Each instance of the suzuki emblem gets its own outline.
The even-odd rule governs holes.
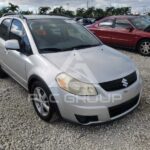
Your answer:
[[[122,81],[122,83],[124,87],[128,87],[128,83],[127,79],[123,78]]]

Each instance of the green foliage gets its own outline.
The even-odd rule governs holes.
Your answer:
[[[18,12],[19,10],[19,6],[15,5],[11,3],[10,2],[8,8],[7,6],[8,11],[14,12]]]
[[[21,11],[20,13],[24,15],[32,15],[34,13],[31,11]]]
[[[76,12],[76,16],[85,17],[86,13],[86,9],[82,8],[78,8]]]
[[[44,15],[48,14],[48,10],[49,12],[51,8],[49,7],[40,7],[39,10],[38,14]]]
[[[129,7],[116,8],[114,7],[107,7],[106,10],[104,10],[100,8],[91,7],[87,9],[87,10],[83,8],[81,8],[77,9],[76,14],[76,16],[86,17],[93,18],[93,17],[96,18],[108,16],[113,15],[126,15],[131,14],[131,8]]]
[[[58,15],[64,15],[65,14],[65,10],[62,6],[60,7],[54,8],[54,9],[51,13],[51,14]]]
[[[0,12],[0,16],[1,16],[6,13],[8,13],[8,11],[9,11],[7,7],[2,7],[4,8],[1,8]]]
[[[87,9],[83,8],[78,8],[76,11],[76,12],[70,10],[66,10],[61,6],[56,8],[51,11],[50,12],[51,8],[47,6],[48,7],[39,7],[38,12],[38,14],[43,14],[43,15],[47,14],[52,15],[59,15],[71,17],[77,16],[80,17],[99,18],[112,15],[124,15],[131,14],[131,8],[129,7],[123,7],[119,8],[111,7],[107,7],[105,10],[100,8],[91,7]],[[1,17],[4,13],[13,12],[18,12],[19,10],[19,6],[15,5],[11,3],[10,2],[8,7],[4,7],[0,9],[0,15]],[[22,14],[29,15],[34,13],[31,11],[21,11]]]

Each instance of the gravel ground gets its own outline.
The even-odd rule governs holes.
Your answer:
[[[125,51],[121,51],[135,61],[142,75],[144,82],[144,89],[141,103],[139,107],[132,113],[121,119],[107,124],[90,126],[82,126],[71,123],[61,120],[52,124],[48,124],[40,120],[35,113],[31,103],[26,100],[28,95],[26,91],[12,79],[8,78],[4,80],[0,80],[0,149],[13,150],[53,150],[62,149],[66,150],[75,149],[90,150],[94,149],[95,150],[99,149],[104,150],[104,149],[109,150],[149,150],[150,144],[150,79],[150,58],[141,56],[137,54]]]

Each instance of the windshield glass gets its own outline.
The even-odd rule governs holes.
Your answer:
[[[101,42],[96,38],[88,31],[83,27],[75,22],[75,21],[69,19],[63,20],[65,19],[38,19],[36,20],[28,20],[28,24],[38,48],[40,53],[58,52],[63,51],[71,50],[76,49],[80,49],[97,46],[101,45]]]
[[[150,26],[150,22],[147,18],[141,17],[136,17],[138,18],[134,18],[130,19],[130,20],[134,26],[138,29],[143,30]]]

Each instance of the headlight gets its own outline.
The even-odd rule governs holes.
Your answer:
[[[59,74],[56,78],[57,84],[58,82],[59,87],[69,92],[70,93],[81,96],[93,96],[97,95],[97,92],[95,87],[91,84],[81,82],[78,80],[64,73]]]

